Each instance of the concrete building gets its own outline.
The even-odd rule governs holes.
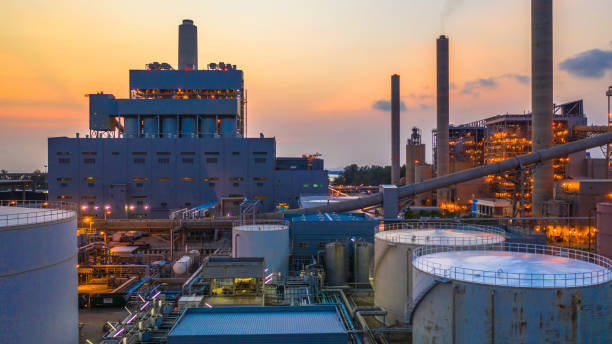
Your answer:
[[[179,70],[175,70],[167,63],[150,63],[145,70],[130,70],[130,99],[116,99],[113,95],[104,93],[90,94],[90,134],[85,137],[58,137],[49,139],[49,199],[69,200],[81,205],[81,213],[99,217],[168,217],[171,210],[195,207],[204,204],[222,203],[225,198],[240,199],[247,198],[261,201],[260,211],[272,211],[278,203],[287,203],[296,208],[300,194],[327,195],[328,178],[321,159],[293,158],[277,158],[275,138],[246,138],[246,114],[243,72],[230,63],[210,63],[204,71],[197,68],[197,51],[193,46],[197,30],[191,21],[185,20],[179,29]]]

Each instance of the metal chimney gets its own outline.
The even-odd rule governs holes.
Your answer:
[[[391,184],[399,185],[400,179],[400,166],[399,162],[400,146],[400,139],[399,141],[400,133],[400,75],[394,74],[391,78],[391,161],[392,159],[391,168]]]
[[[553,0],[531,0],[532,66],[532,151],[536,152],[551,147],[553,143],[553,34]],[[543,216],[543,206],[545,202],[553,198],[554,171],[551,159],[535,166],[533,176],[532,215],[536,217]]]
[[[184,19],[183,22],[179,27],[179,36],[178,59],[178,66],[179,70],[191,69],[196,70],[198,69],[197,48],[197,26],[193,25],[193,21],[188,19]]]
[[[437,178],[449,174],[449,43],[448,39],[445,35],[441,35],[437,40],[437,111],[436,164]],[[439,206],[442,202],[448,202],[448,190],[442,189],[437,192],[437,201]]]

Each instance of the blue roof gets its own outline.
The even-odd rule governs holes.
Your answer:
[[[317,213],[313,214],[285,214],[285,218],[294,222],[304,221],[319,222],[323,222],[330,221],[328,222],[339,221],[374,221],[375,219],[369,215],[364,213]]]
[[[254,338],[265,338],[265,342],[276,342],[273,338],[283,338],[283,342],[303,342],[304,337],[316,336],[320,339],[333,338],[338,340],[322,342],[346,343],[349,338],[335,306],[331,305],[312,305],[314,306],[290,307],[277,307],[249,306],[205,308],[189,308],[181,316],[168,334],[168,343],[204,343],[215,338],[225,343],[240,338],[240,342],[250,337],[249,342]]]

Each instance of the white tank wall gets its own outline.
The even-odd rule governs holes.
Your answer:
[[[0,225],[0,341],[8,343],[78,343],[77,266],[76,220],[74,216],[54,222],[10,227]]]
[[[598,203],[597,206],[597,253],[612,259],[612,203],[604,202],[606,203]]]
[[[232,233],[233,257],[264,257],[266,266],[270,268],[269,272],[279,272],[285,275],[287,274],[289,258],[289,231],[287,226],[273,225],[247,225],[243,226],[238,226],[233,228]],[[280,228],[277,230],[266,230],[273,227]],[[264,230],[252,230],[258,227],[264,228]]]
[[[375,236],[374,251],[374,280],[375,304],[384,308],[387,312],[386,321],[390,324],[407,322],[413,298],[413,284],[427,284],[427,281],[415,281],[412,270],[413,250],[422,246],[425,242],[424,237],[416,236],[416,243],[409,243],[405,240],[394,241],[389,237],[384,237],[392,230],[387,232],[380,232]],[[450,245],[454,243],[462,243],[456,246],[477,246],[481,233],[483,240],[489,243],[495,242],[499,243],[503,242],[504,238],[495,234],[473,232],[466,229],[465,233],[472,233],[462,240],[461,231],[456,230],[449,233],[448,237],[443,236],[444,230],[437,230],[430,235],[431,241],[426,241],[431,245],[439,244]],[[394,232],[411,233],[424,232],[428,230],[399,230]]]
[[[457,281],[436,284],[426,295],[415,310],[413,320],[413,344],[428,343],[556,343],[612,343],[612,329],[609,325],[612,320],[612,283],[579,288],[515,288],[483,285]],[[415,269],[413,275],[417,278],[421,275],[431,276]]]

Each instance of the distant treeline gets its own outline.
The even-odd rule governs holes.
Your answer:
[[[345,167],[343,171],[339,175],[332,183],[332,185],[350,185],[355,186],[362,185],[372,185],[389,184],[391,181],[391,166],[379,166],[373,165],[359,166],[355,164],[350,165]],[[405,177],[405,165],[402,165],[400,171],[400,178]]]

